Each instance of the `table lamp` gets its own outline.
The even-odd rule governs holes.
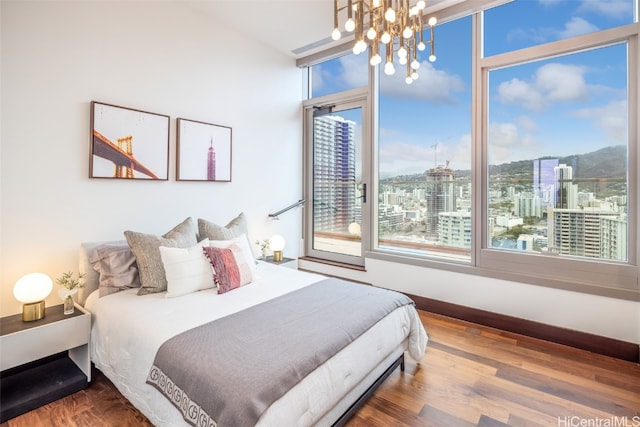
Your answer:
[[[14,296],[19,302],[23,303],[23,308],[22,317],[23,321],[33,321],[41,319],[45,316],[45,300],[52,290],[53,283],[50,277],[42,273],[31,273],[22,277],[15,283],[13,291]]]
[[[283,249],[285,245],[285,240],[282,236],[278,235],[273,235],[269,240],[269,246],[273,252],[273,262],[281,262],[283,258]]]

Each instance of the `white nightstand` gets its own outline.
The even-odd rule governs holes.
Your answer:
[[[298,263],[297,264],[297,259],[284,257],[283,256],[282,261],[275,261],[273,260],[273,256],[267,256],[265,261],[272,264],[283,266],[288,268],[297,269]]]
[[[89,350],[91,315],[78,305],[72,315],[63,315],[63,305],[47,307],[44,319],[31,322],[23,322],[21,314],[0,318],[0,411],[0,423],[87,387],[88,383],[91,379],[91,370]]]

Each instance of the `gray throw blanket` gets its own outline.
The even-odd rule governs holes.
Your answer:
[[[407,296],[396,292],[336,279],[328,279],[184,332],[166,341],[158,350],[147,381],[163,393],[182,413],[185,421],[198,426],[254,426],[267,408],[312,371],[329,359],[396,308],[413,303]]]

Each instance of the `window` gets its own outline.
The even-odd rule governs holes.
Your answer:
[[[436,62],[428,62],[429,50],[418,52],[421,65],[418,70],[420,77],[410,85],[405,82],[404,73],[398,72],[391,76],[381,73],[379,79],[378,197],[377,236],[379,250],[439,258],[460,262],[470,262],[472,229],[471,140],[471,17],[466,17],[436,27]],[[445,52],[457,52],[450,56]]]
[[[517,0],[495,8],[487,10],[484,15],[484,55],[489,56],[517,50],[613,28],[634,22],[634,0],[582,0],[578,1],[556,0]]]
[[[489,71],[487,156],[488,160],[488,247],[525,252],[550,252],[556,255],[619,261],[628,261],[627,224],[628,123],[627,104],[627,44],[622,43]]]
[[[481,170],[477,171],[482,183],[481,213],[482,239],[477,251],[476,264],[480,268],[525,278],[533,282],[582,290],[602,288],[638,290],[637,249],[637,166],[637,125],[628,119],[637,111],[637,71],[638,24],[624,25],[633,21],[633,1],[619,1],[606,13],[593,13],[595,7],[605,2],[515,2],[484,12],[484,50],[501,54],[480,58],[478,74],[482,76],[481,115]],[[521,44],[513,43],[512,34],[521,35]],[[509,16],[528,16],[526,21],[505,18]],[[531,22],[539,22],[539,30],[530,30]],[[630,295],[609,290],[608,295]],[[580,23],[581,31],[572,25]]]
[[[321,62],[310,67],[311,84],[310,85],[311,97],[315,98],[365,86],[368,84],[368,63],[366,55],[360,55],[348,54],[326,61]]]
[[[435,33],[435,64],[420,56],[419,79],[407,86],[403,74],[368,73],[365,54],[359,64],[350,53],[341,63],[340,77],[321,80],[329,86],[314,88],[314,95],[349,101],[349,86],[344,84],[351,72],[373,77],[366,92],[369,108],[362,107],[362,176],[355,184],[374,183],[368,204],[358,204],[363,218],[359,243],[362,256],[629,299],[638,299],[638,165],[640,158],[638,143],[639,27],[636,17],[637,0],[585,1],[516,0],[490,9],[469,11],[461,4],[440,10]],[[474,2],[476,8],[495,6],[495,2]],[[328,76],[329,63],[318,68]]]

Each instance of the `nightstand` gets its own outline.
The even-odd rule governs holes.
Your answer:
[[[275,261],[273,260],[273,256],[267,256],[265,261],[269,263],[286,267],[290,268],[297,269],[297,259],[284,257],[283,256],[282,261]]]
[[[73,314],[64,316],[62,304],[46,308],[45,318],[31,322],[23,322],[21,314],[0,318],[0,377],[0,423],[85,388],[91,379],[91,370],[89,349],[91,314],[77,305]]]

